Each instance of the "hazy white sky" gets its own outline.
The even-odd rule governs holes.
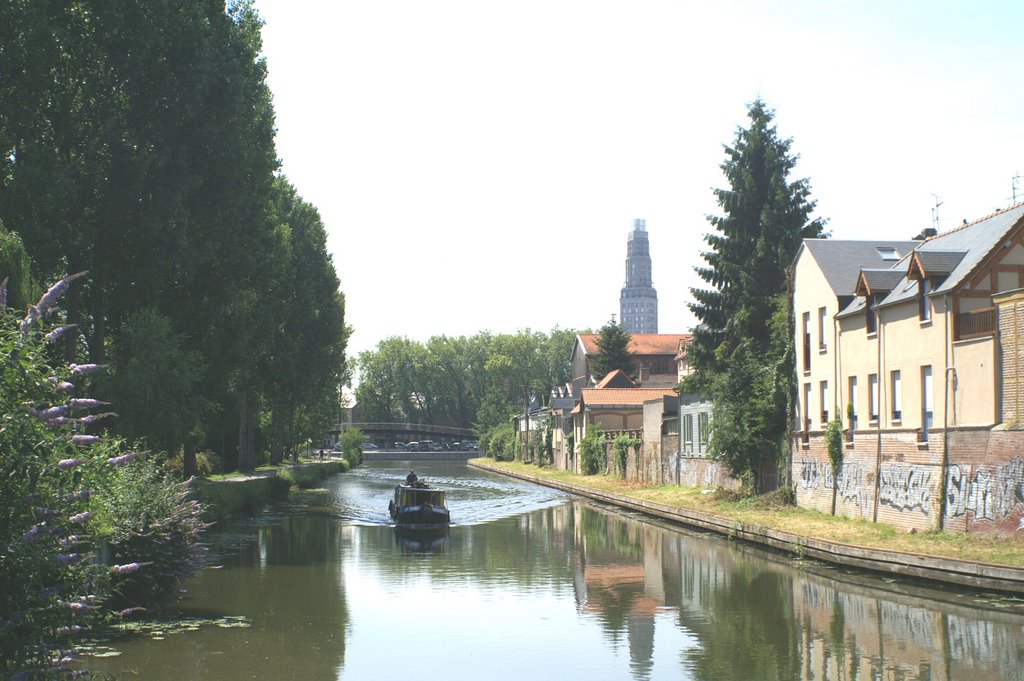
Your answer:
[[[796,176],[807,178],[833,238],[910,238],[931,223],[937,195],[942,230],[1010,205],[1013,177],[1024,170],[1024,75],[1024,2],[859,1],[481,0],[255,0],[266,23],[263,37],[277,117],[277,145],[284,172],[323,217],[346,301],[353,356],[392,334],[417,339],[533,329],[598,327],[617,312],[628,236],[634,217],[647,219],[662,333],[687,332],[695,322],[686,305],[709,227],[705,215],[718,212],[711,190],[725,185],[719,167],[751,100],[760,96],[776,111],[776,124],[800,158]]]

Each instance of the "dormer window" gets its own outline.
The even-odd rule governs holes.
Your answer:
[[[931,309],[931,302],[928,295],[934,288],[932,280],[928,278],[924,278],[918,281],[918,296],[919,320],[922,322],[930,321],[932,316]]]
[[[882,261],[895,261],[899,260],[899,255],[897,249],[894,247],[875,247]]]

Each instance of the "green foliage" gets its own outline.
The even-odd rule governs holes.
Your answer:
[[[481,440],[481,445],[488,456],[499,461],[511,461],[516,458],[517,450],[517,442],[512,424],[507,423],[490,430]]]
[[[229,466],[252,467],[265,441],[275,454],[319,433],[337,413],[340,386],[346,379],[344,303],[318,215],[277,172],[273,113],[261,43],[261,22],[250,0],[158,2],[128,0],[115,11],[80,0],[59,3],[7,2],[0,25],[0,219],[22,239],[23,250],[5,232],[0,238],[0,279],[11,276],[11,303],[22,304],[27,251],[37,278],[56,279],[69,272],[90,271],[90,279],[68,294],[66,318],[77,326],[64,343],[67,360],[112,364],[112,379],[97,386],[98,395],[121,405],[124,418],[114,428],[172,452],[185,444],[187,469],[196,449],[214,448]]]
[[[197,469],[196,474],[202,477],[207,477],[211,475],[223,472],[223,466],[220,458],[213,452],[209,450],[204,450],[196,453],[196,465]],[[178,479],[182,479],[184,474],[184,455],[183,450],[179,449],[175,454],[168,459],[165,465],[165,469],[174,477]]]
[[[591,372],[594,379],[599,382],[609,373],[615,370],[621,370],[632,377],[636,375],[635,356],[628,348],[631,340],[631,336],[622,325],[610,319],[599,331],[599,335],[596,343],[599,351],[590,361]]]
[[[750,127],[738,130],[733,147],[726,147],[726,160],[721,166],[730,188],[714,190],[722,214],[708,219],[716,231],[704,237],[710,249],[702,254],[708,266],[695,269],[710,289],[691,289],[694,301],[689,307],[701,323],[695,328],[689,358],[695,372],[683,382],[687,391],[708,395],[714,403],[714,424],[710,445],[712,455],[724,462],[734,477],[750,480],[755,491],[760,491],[762,471],[775,465],[786,450],[788,413],[795,387],[791,316],[787,293],[787,269],[804,238],[823,237],[824,221],[810,218],[815,206],[807,180],[788,180],[798,158],[790,153],[791,140],[779,138],[772,123],[774,114],[760,99],[749,106]]]
[[[277,477],[301,488],[310,488],[314,487],[328,477],[340,473],[346,472],[351,469],[348,460],[320,463],[291,466],[278,472]]]
[[[30,259],[18,234],[6,230],[1,220],[0,223],[0,287],[6,286],[6,304],[15,310],[25,310],[30,302],[36,299],[39,293],[38,288],[31,278]]]
[[[843,442],[844,438],[842,421],[837,417],[830,421],[827,426],[825,436],[825,440],[833,475],[837,475],[842,464],[843,456]]]
[[[130,440],[145,440],[153,449],[169,451],[200,431],[202,419],[210,406],[199,393],[200,378],[205,369],[201,353],[186,349],[186,339],[174,330],[170,319],[150,306],[129,316],[113,347],[114,361],[107,392],[107,398],[119,405],[118,431]]]
[[[139,458],[118,468],[103,471],[103,478],[95,480],[92,486],[100,491],[91,507],[95,513],[92,522],[105,542],[111,564],[141,563],[143,567],[133,572],[112,577],[110,605],[113,609],[144,605],[149,606],[167,602],[176,597],[183,580],[194,575],[203,562],[199,538],[206,526],[200,519],[201,510],[197,502],[188,500],[187,483],[174,483],[160,466],[148,459]]]
[[[96,618],[124,605],[152,607],[172,596],[182,580],[199,566],[199,508],[166,479],[155,464],[124,450],[119,442],[88,433],[95,421],[107,415],[89,413],[98,405],[86,399],[68,397],[90,368],[71,368],[52,360],[40,321],[69,280],[63,280],[42,298],[23,321],[0,309],[0,478],[0,614],[0,677],[26,670],[42,678],[54,662],[52,654],[75,641],[60,634],[62,628],[84,627],[84,634]]]
[[[364,439],[363,433],[359,429],[351,428],[343,431],[339,439],[339,444],[343,457],[348,464],[350,468],[362,464],[363,460],[362,443]]]
[[[192,484],[192,490],[202,506],[202,518],[208,522],[219,522],[230,518],[255,514],[261,510],[267,502],[287,499],[292,480],[275,475],[247,479],[218,481],[195,480]]]
[[[513,415],[522,413],[527,398],[547,395],[551,387],[568,382],[571,371],[569,361],[576,332],[557,328],[546,334],[524,330],[514,334],[493,335],[485,332],[468,338],[432,337],[424,344],[405,338],[393,337],[381,341],[375,350],[361,353],[358,358],[359,385],[356,390],[356,398],[367,421],[429,423],[475,429],[482,441],[486,432],[503,426]]]
[[[626,433],[621,433],[614,438],[612,443],[614,452],[617,472],[621,478],[625,478],[627,473],[628,460],[630,449],[637,451],[643,445],[640,439],[629,437]]]
[[[607,464],[606,441],[603,431],[598,424],[590,424],[586,434],[579,444],[581,470],[584,475],[592,475],[604,472]]]

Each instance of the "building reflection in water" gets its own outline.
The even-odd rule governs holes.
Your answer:
[[[910,583],[801,563],[742,544],[735,544],[650,524],[580,502],[550,510],[554,524],[571,528],[573,539],[572,561],[577,602],[581,614],[598,619],[612,644],[627,641],[635,679],[646,679],[653,665],[656,627],[666,626],[665,610],[675,613],[674,623],[700,642],[680,654],[682,664],[698,679],[786,679],[854,681],[885,679],[928,680],[937,679],[1024,680],[1024,610],[1019,601],[995,599],[1001,607],[985,608],[985,596],[945,592]]]

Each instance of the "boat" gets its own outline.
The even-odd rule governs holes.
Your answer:
[[[393,519],[400,525],[448,525],[450,521],[450,513],[445,504],[445,491],[432,487],[411,474],[405,484],[401,484],[395,487],[393,499],[389,502],[389,512]]]

